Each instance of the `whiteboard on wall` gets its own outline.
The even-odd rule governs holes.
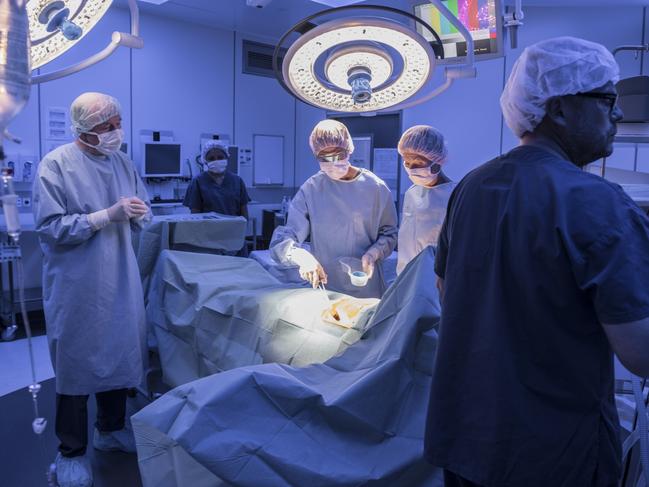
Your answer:
[[[253,135],[253,183],[255,186],[274,185],[284,185],[284,137],[273,135],[257,135]]]

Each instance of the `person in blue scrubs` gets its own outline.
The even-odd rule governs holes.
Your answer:
[[[618,80],[618,67],[610,52],[601,45],[579,39],[566,37],[543,41],[526,49],[516,63],[500,100],[506,122],[521,140],[520,146],[472,171],[462,180],[450,198],[447,217],[441,231],[435,269],[442,298],[442,312],[425,437],[425,454],[429,462],[444,469],[446,486],[533,487],[616,486],[620,476],[619,422],[614,399],[613,351],[632,373],[649,376],[649,219],[620,187],[582,169],[585,165],[612,153],[616,122],[621,119],[614,83]]]
[[[203,148],[201,158],[206,170],[192,180],[185,196],[183,204],[191,209],[191,213],[199,213],[214,212],[226,215],[248,217],[247,205],[250,200],[244,181],[237,175],[227,170],[228,156],[228,148],[217,141],[208,141]]]

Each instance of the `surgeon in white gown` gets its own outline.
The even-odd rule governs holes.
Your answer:
[[[429,246],[436,247],[440,231],[445,218],[448,201],[455,185],[441,170],[447,159],[447,148],[443,135],[434,128],[426,125],[416,125],[405,131],[400,140],[398,149],[409,177],[413,184],[405,194],[401,222],[398,237],[398,252],[397,275],[425,248]]]
[[[300,276],[316,287],[321,284],[326,284],[328,289],[363,298],[372,297],[380,298],[386,288],[382,264],[395,248],[397,240],[397,215],[391,192],[385,183],[370,171],[351,166],[348,160],[354,149],[351,135],[343,124],[334,120],[326,120],[317,124],[310,137],[310,146],[320,166],[320,171],[308,179],[300,188],[290,205],[287,224],[276,229],[271,240],[271,253],[274,259],[282,264],[299,266]],[[357,287],[351,284],[350,278],[340,259],[350,257],[360,260],[364,271],[371,277],[365,287]],[[312,253],[300,247],[310,237]]]
[[[54,429],[60,441],[58,454],[51,472],[58,487],[89,487],[94,483],[89,457],[86,453],[88,438],[88,396],[94,393],[97,405],[97,418],[92,444],[97,450],[135,452],[135,443],[126,416],[127,388],[138,386],[143,381],[146,355],[144,300],[139,271],[132,245],[132,234],[141,230],[151,220],[147,192],[130,159],[120,149],[123,137],[120,103],[109,95],[91,92],[80,95],[71,105],[70,114],[75,141],[64,145],[47,154],[40,163],[33,187],[34,217],[43,255],[43,302],[50,353],[56,377],[56,413]]]

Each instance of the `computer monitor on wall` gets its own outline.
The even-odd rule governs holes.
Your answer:
[[[182,175],[181,154],[181,146],[179,143],[167,142],[145,142],[143,146],[142,176],[154,178],[157,177],[178,177]]]
[[[502,7],[501,0],[443,0],[443,4],[464,24],[470,32],[474,41],[474,52],[477,60],[481,60],[503,56],[503,42]],[[431,26],[439,35],[443,44],[445,58],[437,62],[450,64],[462,62],[463,58],[466,54],[467,45],[465,39],[459,32],[439,11],[432,3],[428,2],[414,6],[415,15]],[[429,31],[417,23],[417,31],[430,42],[435,42],[435,39]]]

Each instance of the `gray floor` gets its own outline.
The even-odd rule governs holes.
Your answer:
[[[55,388],[53,378],[42,383],[43,388],[39,397],[40,414],[48,420],[48,425],[44,433],[39,436],[35,435],[31,428],[33,413],[30,395],[23,389],[0,397],[0,443],[2,450],[0,457],[0,484],[4,487],[47,487],[46,471],[56,455],[58,443],[54,433]],[[117,452],[99,452],[90,447],[88,453],[92,462],[95,482],[94,487],[141,487],[136,455]],[[90,444],[92,444],[92,433],[96,408],[94,399],[90,398],[88,403]],[[129,409],[136,409],[136,404],[142,403],[142,398],[129,399]]]

